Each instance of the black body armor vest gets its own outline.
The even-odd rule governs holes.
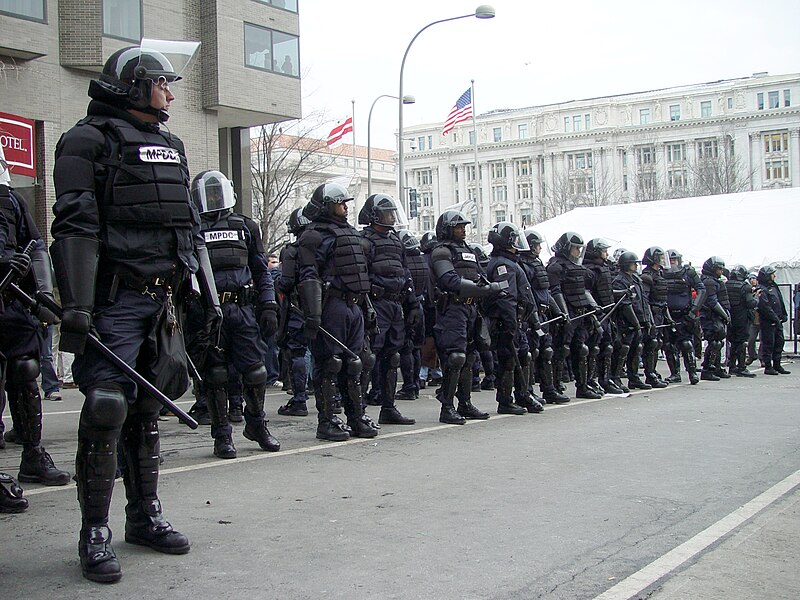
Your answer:
[[[685,269],[678,271],[667,270],[663,272],[663,276],[666,286],[666,293],[671,296],[676,296],[685,294],[690,292],[690,286],[685,276]]]
[[[369,265],[370,271],[376,275],[386,277],[402,277],[405,271],[403,260],[404,252],[405,248],[396,233],[390,232],[386,235],[380,234],[370,227],[366,227],[362,233],[365,239],[369,240],[372,245],[372,254],[371,261]]]
[[[602,306],[615,303],[612,285],[613,278],[608,262],[604,261],[601,263],[589,262],[584,266],[593,272],[595,285],[591,292],[597,303]]]
[[[727,285],[720,280],[718,280],[718,288],[717,293],[718,299],[720,303],[724,308],[730,312],[731,308],[731,302],[728,294],[728,290]]]
[[[248,231],[243,218],[234,214],[229,214],[215,221],[206,220],[205,214],[200,222],[213,270],[240,269],[248,266],[249,259],[248,244]]]
[[[415,292],[418,296],[427,295],[427,288],[429,280],[429,271],[426,259],[417,251],[410,251],[406,250],[406,264],[411,274]]]
[[[568,304],[575,308],[582,308],[589,307],[590,303],[585,294],[586,290],[585,283],[585,267],[574,263],[570,260],[557,257],[556,259],[563,267],[563,275],[561,283],[561,289]]]
[[[657,305],[666,305],[668,289],[666,280],[663,275],[663,271],[658,271],[649,267],[643,270],[643,275],[648,275],[652,281],[652,285],[649,291],[649,298],[650,304]]]
[[[284,246],[280,253],[281,273],[280,280],[283,293],[290,293],[296,288],[297,282],[297,266],[298,252],[297,241]]]
[[[346,291],[356,294],[366,294],[370,288],[367,260],[364,254],[362,243],[362,238],[358,231],[349,225],[329,222],[312,222],[305,229],[314,229],[335,236],[332,259],[321,268],[321,275],[326,278],[337,277]]]
[[[742,304],[743,289],[747,287],[748,293],[750,289],[750,285],[746,282],[735,280],[728,280],[725,285],[727,294],[729,301],[731,310],[737,310]]]
[[[14,202],[11,197],[10,187],[0,184],[0,210],[8,223],[9,229],[6,245],[8,248],[17,249],[18,245],[16,236],[18,223],[17,222],[17,215],[14,206]],[[1,253],[3,248],[0,248]]]
[[[480,281],[480,272],[477,260],[471,249],[465,244],[461,244],[454,242],[443,242],[442,245],[448,248],[451,252],[453,265],[457,274],[463,278],[475,282]]]

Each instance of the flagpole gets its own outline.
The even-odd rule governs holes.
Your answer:
[[[354,177],[357,173],[356,160],[355,127],[355,99],[351,100],[352,106],[352,145],[353,159]]]
[[[481,199],[482,191],[480,179],[480,175],[478,157],[478,144],[476,118],[477,114],[475,100],[474,78],[471,82],[472,113],[473,125],[473,135],[474,157],[475,177],[476,187],[474,200],[476,207],[476,219],[475,228],[477,232],[477,242],[481,244],[482,236],[482,204]]]

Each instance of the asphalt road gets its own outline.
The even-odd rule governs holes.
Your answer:
[[[81,578],[76,548],[80,517],[73,485],[63,488],[26,487],[32,507],[22,515],[1,515],[0,588],[8,598],[188,598],[325,598],[570,599],[799,598],[800,590],[797,557],[800,553],[800,365],[793,365],[793,375],[675,385],[662,390],[547,407],[543,415],[499,416],[460,427],[438,424],[438,404],[427,389],[418,401],[397,403],[403,413],[418,418],[415,427],[385,426],[376,439],[327,444],[314,439],[315,416],[294,419],[275,415],[286,394],[272,392],[267,398],[271,429],[284,445],[280,453],[264,453],[235,431],[239,459],[224,461],[213,458],[208,428],[192,431],[172,419],[163,420],[161,497],[167,516],[193,543],[189,556],[167,556],[123,542],[124,489],[118,481],[110,525],[119,537],[114,546],[125,572],[121,583],[108,587]],[[66,390],[64,403],[45,403],[44,439],[58,466],[71,469],[81,394]],[[16,474],[20,447],[11,445],[0,453],[0,470]],[[474,403],[494,412],[493,392],[474,394]]]

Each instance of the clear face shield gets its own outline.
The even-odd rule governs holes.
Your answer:
[[[157,86],[168,87],[181,79],[188,72],[197,56],[201,42],[187,41],[158,40],[143,38],[140,45],[140,66],[145,69],[141,76],[151,79]]]
[[[571,243],[569,248],[568,255],[569,260],[574,263],[580,265],[583,261],[585,253],[585,246]]]
[[[378,224],[395,229],[406,229],[408,226],[408,220],[404,211],[403,207],[396,202],[392,202],[390,206],[388,202],[384,205],[380,205],[376,206],[376,210],[378,217]]]
[[[10,167],[5,158],[3,151],[2,145],[0,145],[0,185],[5,185],[11,188]]]
[[[226,178],[223,174],[217,171],[209,171],[204,174],[193,182],[192,193],[196,204],[201,214],[231,209],[235,206],[236,200],[232,182]]]
[[[665,270],[670,269],[670,265],[666,253],[657,253],[652,256],[653,262],[653,266],[658,265]]]
[[[511,236],[512,247],[516,249],[519,252],[529,252],[531,249],[526,238],[522,235],[516,233],[512,233]]]

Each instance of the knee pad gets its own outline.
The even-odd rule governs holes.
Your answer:
[[[571,349],[569,345],[563,345],[560,347],[561,351],[560,358],[565,358],[569,356],[570,354]]]
[[[349,377],[356,377],[360,375],[363,369],[363,364],[360,358],[354,359],[348,359],[347,361],[346,372]],[[399,361],[399,354],[398,357],[398,363]]]
[[[121,387],[117,384],[109,383],[99,385],[88,390],[86,396],[80,419],[82,426],[94,429],[112,430],[120,428],[125,420],[127,413],[127,403]]]
[[[335,377],[341,370],[343,364],[341,359],[337,356],[332,356],[325,361],[323,365],[323,370],[325,375],[329,377]]]
[[[721,350],[723,346],[723,342],[720,340],[715,340],[711,343],[714,350]]]
[[[228,371],[226,365],[218,365],[210,368],[206,375],[206,383],[211,387],[222,387],[228,382]]]
[[[641,354],[643,350],[643,344],[639,343],[639,344],[632,348],[637,354]]]
[[[553,358],[554,354],[553,348],[549,346],[548,346],[541,351],[541,358],[546,362],[551,362]]]
[[[397,368],[400,363],[400,354],[396,352],[387,357],[387,361],[390,368]]]
[[[459,352],[455,352],[448,355],[447,360],[447,368],[452,369],[460,370],[464,366],[466,362],[466,354]]]
[[[524,352],[519,354],[519,357],[520,363],[523,368],[528,366],[531,362],[532,356],[530,352]]]
[[[21,357],[9,360],[9,373],[12,379],[19,382],[36,380],[40,373],[40,368],[39,361],[32,357]]]
[[[685,340],[681,342],[680,343],[680,350],[685,353],[693,353],[694,351],[694,347],[691,341],[689,340]]]
[[[611,356],[613,353],[613,346],[609,344],[608,344],[604,346],[603,345],[601,352],[603,357],[607,358]]]
[[[376,361],[376,355],[371,352],[361,354],[362,370],[372,371],[375,365]]]
[[[582,344],[577,347],[577,351],[578,357],[583,358],[589,355],[589,348],[586,344]]]
[[[266,383],[268,378],[268,374],[264,365],[262,364],[243,374],[242,379],[243,383],[247,386],[258,386]]]
[[[588,348],[588,351],[589,355],[594,356],[598,356],[600,353],[600,347],[598,346],[592,345],[592,346]]]

